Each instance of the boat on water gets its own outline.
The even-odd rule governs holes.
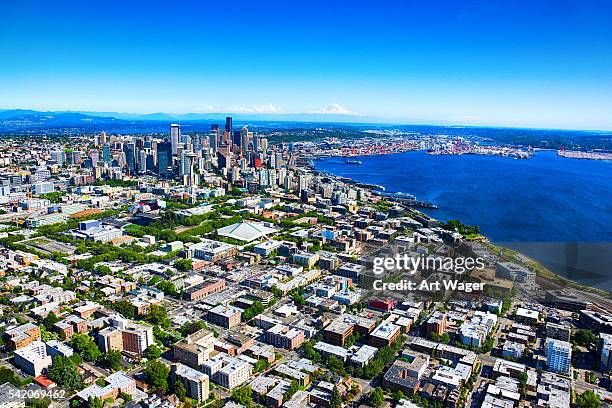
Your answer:
[[[383,191],[375,191],[376,194],[387,197],[391,198],[406,199],[416,200],[415,196],[411,194],[402,192],[387,192]]]
[[[358,165],[362,165],[362,162],[358,160],[352,159],[348,159],[347,157],[344,162],[345,164]]]

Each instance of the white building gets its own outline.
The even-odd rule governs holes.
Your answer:
[[[204,373],[207,374],[212,381],[230,390],[249,380],[249,379],[252,374],[253,366],[245,361],[237,358],[231,357],[226,354],[219,354],[205,362],[202,366]]]
[[[206,401],[209,397],[209,379],[208,375],[180,363],[172,365],[171,370],[171,376],[174,383],[178,381],[182,382],[185,387],[186,393],[187,396],[194,399],[199,402]]]
[[[41,375],[52,363],[52,357],[48,354],[46,345],[41,341],[34,341],[29,345],[14,351],[14,364],[28,374],[36,377]]]
[[[517,359],[521,358],[524,353],[525,349],[525,345],[508,340],[504,344],[502,354],[503,357],[511,357]]]

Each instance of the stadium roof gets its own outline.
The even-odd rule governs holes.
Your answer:
[[[218,229],[217,231],[218,235],[242,241],[249,242],[279,231],[274,228],[268,227],[261,223],[247,221],[243,221]]]

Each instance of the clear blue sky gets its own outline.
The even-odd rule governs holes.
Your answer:
[[[117,1],[33,2],[21,0],[3,3],[0,30],[0,108],[60,109],[136,112],[185,112],[247,108],[270,104],[287,112],[307,112],[335,102],[352,111],[402,122],[596,129],[612,129],[612,2],[608,1],[395,1],[294,1],[194,2]]]

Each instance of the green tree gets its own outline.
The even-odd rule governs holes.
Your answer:
[[[242,320],[242,321],[247,322],[254,318],[256,316],[264,312],[265,310],[265,306],[259,301],[255,301],[252,305],[243,312],[241,316]]]
[[[369,399],[370,405],[375,408],[381,407],[384,402],[384,393],[381,387],[376,387],[371,393]]]
[[[296,305],[300,305],[301,306],[305,305],[306,302],[302,294],[296,292],[293,296],[293,300]]]
[[[588,390],[577,396],[576,401],[577,405],[581,408],[601,408],[601,399],[599,395],[592,390]]]
[[[112,271],[110,267],[106,265],[99,265],[95,267],[94,272],[99,275],[108,275],[112,274]]]
[[[250,408],[252,404],[252,391],[250,386],[245,386],[234,389],[231,393],[231,399],[238,404],[240,404],[248,408]]]
[[[70,390],[74,390],[80,388],[82,384],[82,378],[78,373],[74,364],[70,358],[61,356],[57,356],[52,359],[52,364],[48,369],[48,375],[50,379],[62,387]]]
[[[87,404],[88,408],[103,408],[104,406],[104,402],[99,398],[90,396],[88,399]]]
[[[26,403],[26,407],[33,408],[48,408],[51,402],[51,400],[47,398],[43,398],[45,399],[34,399],[30,400]]]
[[[54,324],[60,321],[60,320],[56,315],[54,312],[49,312],[47,316],[43,319],[43,325],[45,326],[46,330],[51,331],[53,328]]]
[[[340,408],[342,405],[342,400],[338,389],[337,386],[334,386],[332,394],[330,401],[330,408]]]
[[[122,357],[119,351],[112,350],[102,355],[98,360],[101,366],[112,371],[119,371],[122,367]]]
[[[177,292],[175,284],[167,280],[161,280],[156,286],[157,288],[166,294],[171,295],[175,295]]]
[[[168,389],[168,383],[167,381],[170,370],[166,365],[158,360],[151,360],[148,361],[144,371],[144,373],[148,383],[153,391],[159,394],[164,394]]]
[[[285,400],[290,400],[295,393],[299,390],[299,382],[298,384],[297,380],[293,380],[290,385],[289,389],[285,392],[284,397]]]
[[[394,400],[396,403],[402,400],[403,399],[405,399],[405,396],[401,390],[398,390],[394,395]]]
[[[93,339],[89,335],[77,333],[73,335],[70,341],[71,346],[84,360],[89,362],[97,360],[100,357],[101,353],[98,347]]]
[[[184,401],[186,396],[186,390],[184,385],[181,381],[177,381],[174,387],[174,391],[175,395],[179,398],[180,401]]]
[[[146,355],[147,359],[153,359],[151,360],[158,359],[161,355],[161,351],[159,347],[155,344],[152,344],[152,345],[148,347],[146,351]]]
[[[262,359],[257,361],[254,367],[254,371],[257,373],[263,372],[264,371],[269,368],[270,364],[269,363],[266,359]]]
[[[305,357],[311,360],[316,363],[320,362],[321,360],[321,356],[319,352],[315,350],[312,341],[308,341],[303,344],[303,345],[302,349]]]
[[[282,297],[282,293],[280,289],[276,286],[273,286],[270,290],[277,299],[280,299]]]
[[[136,314],[136,309],[134,305],[133,305],[129,302],[125,300],[121,300],[111,305],[112,309],[116,311],[126,318],[131,319],[135,318]]]
[[[591,330],[587,329],[580,329],[575,332],[574,337],[574,342],[579,345],[586,347],[590,346],[592,344],[596,343],[598,340],[597,336],[594,335]]]
[[[150,307],[148,312],[145,317],[145,320],[154,325],[158,325],[163,328],[167,328],[170,327],[170,322],[167,311],[163,306],[153,304]]]
[[[8,382],[17,387],[21,387],[22,386],[22,382],[20,378],[10,369],[6,367],[0,367],[0,384],[3,384]]]
[[[335,372],[340,371],[344,369],[344,365],[342,361],[334,355],[330,355],[327,360],[327,368]]]
[[[198,321],[193,321],[184,323],[179,330],[182,335],[185,336],[192,334],[200,330],[209,328],[208,327],[207,325],[204,321],[200,320],[196,320]]]
[[[177,270],[182,271],[188,271],[193,269],[192,259],[179,259],[175,261],[174,266]]]

